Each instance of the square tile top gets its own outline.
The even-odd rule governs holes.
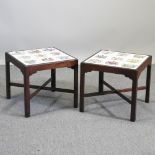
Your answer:
[[[74,60],[75,58],[55,48],[43,48],[39,49],[30,50],[20,51],[13,51],[8,53],[19,61],[23,63],[23,64],[27,66],[30,65],[34,65],[47,63],[51,63],[64,61],[69,60]]]
[[[133,69],[137,69],[149,56],[145,55],[139,55],[130,53],[116,52],[111,51],[107,50],[102,50],[100,51],[91,57],[85,60],[84,63],[96,64],[98,65],[109,66],[123,68]]]

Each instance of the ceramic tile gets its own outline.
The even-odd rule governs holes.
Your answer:
[[[76,58],[72,57],[69,55],[55,48],[44,48],[40,49],[29,50],[21,51],[13,51],[8,53],[11,55],[21,62],[26,65],[33,65],[45,63],[49,63],[62,61],[75,59]]]
[[[135,69],[139,67],[148,57],[147,55],[140,55],[129,53],[118,52],[110,51],[105,51],[103,50],[99,52],[94,55],[85,61],[85,63],[97,64],[100,65],[111,66],[123,68]]]

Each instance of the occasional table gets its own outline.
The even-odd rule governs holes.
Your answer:
[[[139,55],[130,53],[116,52],[108,50],[101,50],[90,57],[81,63],[80,88],[80,112],[84,112],[84,97],[89,97],[93,96],[111,94],[115,93],[125,100],[126,101],[131,104],[131,108],[130,121],[134,122],[136,119],[136,109],[137,91],[146,89],[145,102],[149,103],[150,90],[151,72],[152,56],[146,55]],[[104,80],[104,73],[108,73],[121,74],[131,79],[132,81],[132,88],[119,89],[119,90],[115,88],[108,83]],[[98,90],[97,92],[89,93],[84,93],[85,83],[85,73],[90,72],[92,71],[98,71],[99,73],[99,79]],[[138,87],[138,80],[142,72],[146,67],[147,69],[146,85],[144,86]],[[131,99],[130,99],[121,93],[123,92],[127,92],[131,91],[132,93]],[[109,90],[111,91],[104,91],[103,87],[104,85],[111,89]]]
[[[56,48],[44,48],[40,49],[29,50],[19,51],[5,52],[6,70],[6,95],[9,100],[11,96],[11,86],[22,87],[24,87],[24,97],[25,113],[25,117],[30,117],[30,99],[36,95],[37,95],[40,90],[46,90],[62,92],[70,93],[74,94],[74,108],[78,108],[78,61],[77,59],[62,51]],[[74,70],[74,90],[61,88],[56,87],[56,69],[59,68],[63,68],[66,67],[70,68]],[[31,85],[30,82],[30,76],[35,73],[39,71],[43,71],[44,70],[50,70],[50,77],[44,84],[40,86],[36,85]],[[24,84],[16,83],[10,81],[10,63],[14,64],[14,65],[20,69],[23,75],[24,80]],[[30,88],[36,89],[38,89],[31,94],[30,93]],[[47,86],[51,82],[50,86],[51,87]]]

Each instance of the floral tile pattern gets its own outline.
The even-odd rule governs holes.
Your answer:
[[[60,62],[58,61],[72,60],[76,58],[70,56],[63,52],[55,48],[43,48],[41,49],[28,50],[22,51],[13,51],[8,53],[11,55],[21,62],[26,65],[33,65],[45,63]]]
[[[111,66],[124,68],[135,69],[139,67],[148,57],[147,55],[140,55],[129,53],[118,52],[108,51],[107,50],[105,51],[103,50],[99,52],[83,62],[87,63],[96,64],[100,65]]]

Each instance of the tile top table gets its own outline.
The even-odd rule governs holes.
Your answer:
[[[80,112],[84,112],[84,97],[89,97],[93,96],[111,94],[115,93],[125,100],[126,101],[131,104],[131,108],[130,121],[135,121],[136,119],[136,107],[137,91],[146,89],[145,102],[149,103],[150,90],[151,72],[152,56],[146,55],[139,55],[130,53],[116,52],[108,50],[102,50],[98,52],[91,56],[81,63],[80,90]],[[109,73],[120,74],[125,76],[132,80],[132,88],[117,89],[112,86],[104,80],[104,73]],[[87,72],[91,72],[92,71],[98,71],[99,73],[99,78],[98,91],[96,92],[85,93],[84,91],[85,87],[85,75]],[[146,67],[147,69],[146,85],[138,87],[138,80],[141,74],[141,73]],[[128,92],[131,91],[132,93],[131,99],[122,94],[124,92]],[[105,91],[103,86],[107,86],[110,90]]]
[[[56,48],[42,48],[40,49],[27,50],[21,51],[17,51],[7,52],[5,53],[6,69],[6,94],[8,99],[11,98],[11,86],[22,87],[24,87],[24,97],[25,113],[25,117],[29,117],[30,115],[30,99],[36,95],[37,95],[40,90],[45,90],[62,92],[71,93],[74,95],[74,108],[77,108],[78,104],[78,61],[77,59],[62,51]],[[74,78],[73,82],[74,84],[74,89],[68,89],[60,88],[56,87],[56,69],[59,68],[66,68],[66,67],[74,70]],[[30,76],[35,73],[39,71],[43,71],[44,70],[50,70],[50,77],[45,83],[40,86],[36,85],[31,85],[30,82]],[[24,80],[24,84],[17,83],[11,82],[10,77],[10,63],[14,63],[13,64],[20,69],[23,74]],[[31,94],[30,93],[30,88],[36,89],[38,89]],[[51,84],[50,87],[46,85]]]
[[[145,55],[139,55],[130,53],[116,52],[106,50],[102,50],[98,52],[86,60],[85,59],[84,63],[88,63],[100,65],[116,67],[123,68],[133,69],[137,69],[149,56]]]

